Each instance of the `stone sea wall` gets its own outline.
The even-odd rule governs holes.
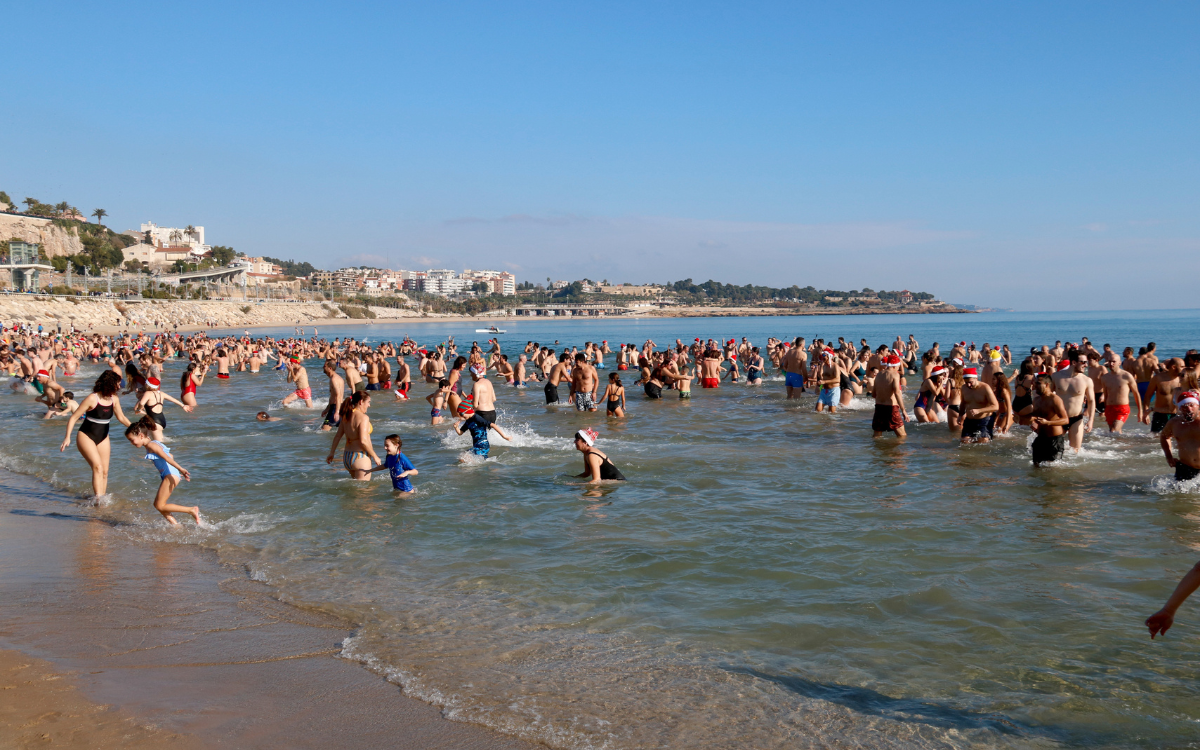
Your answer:
[[[126,327],[131,320],[134,327],[159,328],[177,325],[181,328],[203,327],[212,324],[224,328],[246,328],[254,326],[283,326],[349,318],[346,312],[334,303],[268,303],[210,302],[167,300],[126,301],[90,298],[63,298],[29,295],[0,295],[0,321],[7,326],[15,322],[39,324],[55,329],[59,324],[65,330],[72,324],[78,329]],[[371,307],[376,319],[388,319],[420,317],[420,313],[411,310]]]

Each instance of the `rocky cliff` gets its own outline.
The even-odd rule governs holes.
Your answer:
[[[75,229],[66,230],[54,224],[51,219],[37,217],[0,214],[0,240],[16,240],[40,244],[48,257],[66,256],[84,253],[84,248]]]

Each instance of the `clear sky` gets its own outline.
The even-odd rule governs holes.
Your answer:
[[[225,3],[6,4],[6,52],[0,89],[0,188],[13,196],[108,210],[107,224],[120,231],[151,220],[163,225],[204,225],[209,243],[331,268],[347,264],[511,270],[521,280],[593,278],[632,283],[692,279],[785,286],[927,290],[948,301],[1030,309],[1195,308],[1200,259],[1200,4],[1192,3],[443,3]]]

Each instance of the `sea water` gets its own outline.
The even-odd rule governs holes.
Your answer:
[[[273,369],[205,381],[193,415],[167,405],[169,447],[191,474],[172,500],[200,505],[211,529],[169,529],[151,506],[158,474],[114,429],[109,505],[96,510],[134,540],[204,545],[276,588],[286,602],[339,614],[359,624],[343,651],[456,718],[566,748],[701,747],[1184,747],[1200,742],[1200,600],[1185,605],[1168,637],[1151,643],[1143,624],[1199,555],[1200,487],[1175,484],[1148,428],[1130,423],[1123,437],[1110,436],[1099,418],[1082,451],[1046,468],[1032,468],[1026,428],[986,445],[961,447],[942,425],[910,425],[908,440],[871,439],[869,398],[831,415],[814,413],[812,395],[786,402],[782,380],[772,369],[761,388],[739,384],[648,402],[625,372],[629,416],[621,421],[545,402],[538,384],[522,391],[497,383],[499,416],[514,442],[494,437],[487,462],[463,462],[470,438],[429,423],[426,383],[415,384],[408,403],[381,392],[370,409],[377,453],[386,434],[398,433],[419,472],[414,496],[395,497],[384,472],[368,483],[350,482],[336,459],[326,464],[332,434],[319,431],[325,384],[317,361],[307,363],[317,406],[279,408],[290,387]],[[913,333],[924,348],[934,341],[1010,344],[1015,354],[1058,339],[1137,347],[1155,339],[1162,357],[1199,345],[1196,311],[1187,312],[504,321],[500,342],[513,360],[527,342],[581,346],[586,341],[667,345],[677,339],[866,338],[872,347]],[[60,455],[63,421],[43,422],[30,397],[1,387],[2,465],[85,495],[90,476],[73,446]],[[454,335],[465,352],[478,324],[435,320],[321,328],[320,336],[397,341],[405,334],[430,347]],[[590,488],[573,477],[584,469],[570,436],[587,426],[629,481]],[[102,368],[89,364],[67,387],[84,394]],[[172,362],[163,380],[175,394],[181,366]],[[283,421],[254,421],[264,408]]]

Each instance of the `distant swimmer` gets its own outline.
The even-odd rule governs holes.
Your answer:
[[[106,494],[111,448],[109,437],[109,425],[114,415],[124,426],[129,426],[130,422],[123,413],[117,396],[120,386],[120,377],[110,370],[102,373],[93,386],[93,392],[86,397],[69,419],[66,428],[66,435],[60,447],[60,453],[69,445],[72,430],[78,420],[84,418],[75,439],[77,448],[92,469],[92,485],[94,497],[100,498]]]
[[[74,392],[67,391],[63,393],[60,402],[47,410],[44,419],[49,419],[61,417],[68,417],[72,414],[79,408],[79,404],[74,400]]]
[[[329,396],[326,408],[322,412],[323,421],[321,431],[329,431],[338,427],[341,421],[340,407],[344,397],[345,380],[337,373],[335,361],[330,359],[324,363],[323,372],[330,380]]]
[[[408,400],[411,386],[411,368],[405,360],[403,354],[396,356],[397,367],[394,380],[397,386],[395,390],[396,400]]]
[[[152,461],[160,474],[161,482],[154,500],[154,508],[161,513],[171,525],[178,526],[179,522],[171,515],[174,513],[189,513],[199,526],[201,522],[198,505],[189,507],[168,503],[170,497],[182,478],[190,481],[190,473],[176,461],[168,447],[152,437],[156,424],[148,417],[144,417],[141,421],[128,427],[124,434],[131,444],[146,451],[146,458]]]
[[[901,361],[899,356],[893,354],[881,358],[882,370],[875,376],[872,394],[876,402],[872,423],[873,437],[878,438],[888,431],[903,439],[906,435],[904,424],[906,417],[904,411],[902,386],[900,373]]]
[[[604,396],[604,400],[606,404],[606,412],[608,416],[619,417],[625,417],[625,390],[619,377],[619,372],[611,372]]]
[[[799,398],[805,389],[805,381],[807,374],[807,355],[804,349],[804,340],[801,336],[794,339],[794,345],[788,350],[781,360],[780,367],[784,372],[786,389],[786,399]]]
[[[564,356],[562,360],[555,363],[551,368],[546,378],[547,382],[544,388],[544,392],[546,400],[546,404],[555,404],[559,402],[560,398],[558,387],[564,378],[570,378],[569,362],[566,358],[566,353],[564,349]]]
[[[203,384],[207,369],[206,365],[194,363],[190,363],[181,377],[181,401],[185,404],[194,407],[198,404],[196,397],[198,387]]]
[[[52,379],[50,371],[43,369],[39,369],[36,374],[36,381],[39,385],[40,395],[34,400],[46,405],[48,409],[53,410],[62,400],[65,389]]]
[[[425,398],[431,407],[431,425],[441,424],[449,408],[448,402],[450,393],[450,385],[448,380],[444,378],[438,381],[438,388],[432,393]]]
[[[1066,353],[1066,358],[1052,377],[1057,392],[1067,410],[1069,421],[1067,433],[1070,447],[1077,452],[1081,449],[1084,433],[1092,431],[1094,418],[1096,401],[1093,382],[1085,373],[1086,359],[1078,349],[1071,349]]]
[[[1143,400],[1143,423],[1149,423],[1152,435],[1160,433],[1170,419],[1174,416],[1175,410],[1173,395],[1174,390],[1181,386],[1181,377],[1186,363],[1180,358],[1172,358],[1165,361],[1163,370],[1154,373],[1149,379]]]
[[[914,414],[918,423],[939,423],[944,415],[940,405],[945,399],[945,388],[948,378],[948,371],[946,367],[939,365],[931,369],[929,377],[925,379],[919,390],[914,408]]]
[[[814,376],[819,388],[815,411],[821,412],[827,407],[830,414],[836,413],[837,407],[840,403],[841,383],[845,374],[839,360],[832,349],[826,348],[819,353],[819,361],[815,362]]]
[[[762,376],[765,366],[765,362],[758,347],[753,347],[750,351],[746,358],[747,372],[747,385],[756,386],[762,384]]]
[[[503,429],[493,422],[489,422],[486,418],[480,417],[478,410],[471,416],[461,420],[455,427],[455,431],[460,435],[469,430],[472,437],[472,453],[483,458],[487,458],[490,451],[490,442],[488,438],[488,430],[494,430],[507,441],[513,440]]]
[[[704,353],[704,357],[697,363],[700,370],[700,379],[702,388],[709,389],[719,388],[722,373],[721,362],[721,354],[719,350],[713,349],[709,349]]]
[[[1196,421],[1200,413],[1200,391],[1189,390],[1181,392],[1176,402],[1177,415],[1166,423],[1160,434],[1160,443],[1164,451],[1168,465],[1175,469],[1175,481],[1188,481],[1200,476],[1200,421]],[[1173,439],[1178,449],[1178,458],[1172,453],[1171,444]]]
[[[960,442],[965,443],[988,443],[992,437],[994,420],[999,407],[995,394],[988,385],[980,382],[977,367],[966,367],[963,372],[963,386],[961,394],[961,403],[963,419]]]
[[[288,371],[287,382],[295,384],[295,391],[283,399],[282,405],[286,407],[290,403],[296,400],[303,400],[308,408],[313,407],[312,395],[307,372],[298,356],[292,355],[288,360],[287,365]]]
[[[345,437],[346,443],[343,455],[343,465],[352,479],[361,481],[369,480],[371,469],[381,463],[373,449],[370,436],[372,428],[367,412],[370,406],[370,395],[366,390],[354,392],[348,400],[348,411],[344,414],[326,459],[326,463],[332,463],[341,439]]]
[[[384,444],[386,454],[383,465],[372,469],[372,473],[380,471],[388,471],[394,490],[401,493],[411,493],[415,491],[409,477],[419,475],[418,471],[407,456],[401,452],[403,443],[399,435],[393,434],[385,437]]]
[[[1021,411],[1028,419],[1027,423],[1037,435],[1031,447],[1034,466],[1038,467],[1045,463],[1057,461],[1063,456],[1066,443],[1066,431],[1069,421],[1067,410],[1061,398],[1056,392],[1052,378],[1047,373],[1037,377],[1032,403]]]
[[[619,471],[606,454],[593,448],[599,436],[596,431],[591,429],[585,429],[576,433],[574,439],[574,447],[583,454],[585,471],[576,477],[589,479],[589,483],[603,481],[625,481],[626,477]]]
[[[134,408],[134,413],[144,413],[154,425],[152,440],[162,441],[163,433],[167,423],[163,408],[166,402],[170,402],[179,406],[189,413],[193,411],[193,407],[162,392],[161,383],[158,378],[151,377],[146,379],[146,389]]]
[[[596,396],[598,389],[598,376],[595,369],[586,361],[586,355],[578,352],[575,356],[575,365],[572,371],[570,391],[571,399],[579,412],[597,412]]]
[[[1156,355],[1156,342],[1150,342],[1140,352],[1135,362],[1135,374],[1140,396],[1145,400],[1148,392],[1149,383],[1155,373],[1158,369],[1159,361]]]
[[[1121,434],[1123,426],[1131,414],[1130,399],[1131,395],[1137,408],[1136,422],[1143,422],[1145,416],[1141,397],[1135,377],[1130,373],[1115,366],[1106,366],[1101,368],[1100,383],[1104,404],[1104,414],[1110,433]]]

